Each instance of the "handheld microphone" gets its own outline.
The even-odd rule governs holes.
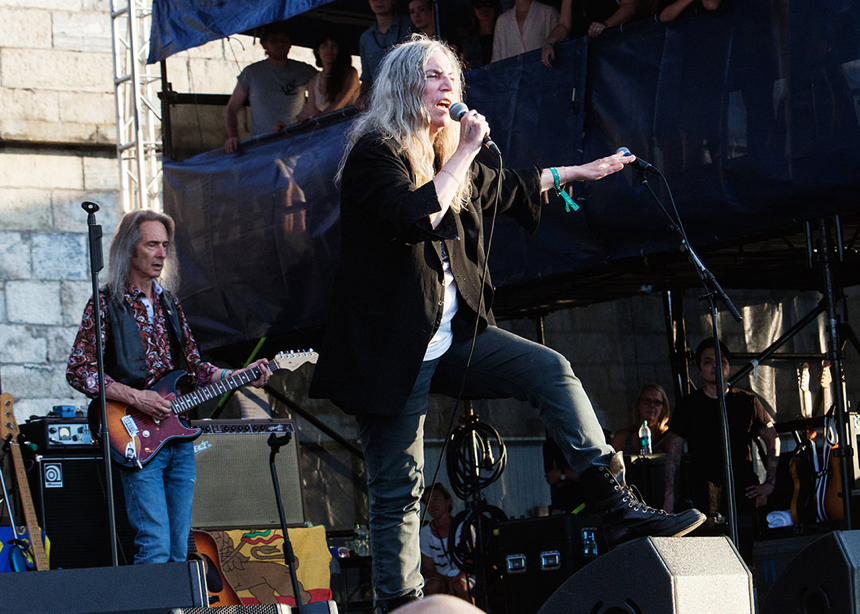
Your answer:
[[[649,171],[652,172],[658,172],[656,168],[641,158],[637,157],[634,161],[629,164],[642,173]],[[621,153],[625,156],[633,155],[627,147],[620,147],[616,150],[616,154]]]
[[[452,104],[449,110],[450,117],[455,121],[459,122],[462,118],[469,110],[466,104],[462,102],[457,102]],[[500,150],[487,133],[483,138],[482,142],[486,146],[499,155],[501,155]]]

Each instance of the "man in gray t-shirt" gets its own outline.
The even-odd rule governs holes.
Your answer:
[[[247,66],[238,77],[237,84],[228,103],[225,118],[227,137],[224,150],[231,154],[238,146],[238,112],[250,96],[252,132],[254,136],[276,130],[283,126],[296,122],[296,117],[303,108],[305,103],[307,84],[317,71],[311,66],[305,63],[289,59],[288,55],[291,45],[290,35],[286,31],[268,29],[260,37],[261,44],[267,55],[266,59]]]
[[[371,86],[379,65],[386,52],[395,45],[405,41],[411,33],[411,23],[407,17],[394,11],[396,0],[368,0],[371,9],[375,15],[374,24],[362,33],[359,42],[359,50],[362,69],[361,76],[360,102],[356,106],[362,106]]]

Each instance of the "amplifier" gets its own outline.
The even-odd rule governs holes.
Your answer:
[[[29,473],[30,488],[41,526],[50,541],[50,561],[52,569],[62,568],[66,569],[107,566],[112,564],[111,540],[109,532],[106,484],[103,456],[70,454],[66,455],[36,455],[36,466]],[[132,564],[135,553],[134,533],[128,521],[118,467],[112,469],[119,560],[120,564]]]
[[[93,445],[93,441],[86,418],[63,418],[41,417],[36,419],[32,418],[20,426],[20,431],[29,442],[37,445],[40,453],[64,453],[74,450],[82,450],[91,454],[97,452]]]
[[[587,515],[558,514],[539,518],[513,520],[500,523],[498,529],[498,544],[499,564],[502,570],[502,588],[504,596],[504,610],[506,614],[534,614],[549,597],[575,572],[608,549],[603,534],[603,523],[599,517]]]
[[[202,434],[194,443],[197,472],[192,519],[192,526],[201,529],[264,528],[281,526],[269,460],[270,448],[267,442],[271,435],[295,434],[295,427],[291,421],[280,419],[256,419],[252,420],[205,420],[191,421],[191,427],[202,428]],[[293,436],[274,458],[287,524],[292,526],[304,524],[305,516],[297,437]]]

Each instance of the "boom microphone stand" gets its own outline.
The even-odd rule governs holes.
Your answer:
[[[105,394],[101,312],[100,308],[98,276],[103,267],[102,236],[102,227],[96,223],[95,212],[99,211],[99,206],[92,202],[83,202],[81,208],[88,213],[87,221],[89,233],[89,251],[92,285],[93,311],[99,392],[98,396],[101,431],[98,435],[101,441],[104,460],[106,483],[106,494],[108,506],[108,521],[111,547],[112,565],[118,567],[118,559],[114,497],[111,459],[106,408],[106,398]]]
[[[725,397],[726,383],[723,375],[718,316],[718,308],[716,299],[720,299],[737,322],[743,320],[737,309],[711,272],[707,269],[690,244],[676,209],[675,210],[676,219],[667,211],[648,181],[647,173],[652,172],[659,175],[668,188],[665,178],[659,170],[649,164],[637,159],[641,164],[632,164],[637,173],[640,183],[648,192],[670,222],[670,228],[681,237],[681,248],[687,251],[706,292],[699,299],[707,299],[709,303],[716,365],[715,369],[717,393],[720,408],[724,466],[725,470],[725,490],[727,502],[727,515],[730,537],[733,543],[738,547],[737,515],[727,413]]]

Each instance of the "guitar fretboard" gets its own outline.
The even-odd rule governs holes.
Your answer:
[[[188,393],[175,398],[171,403],[172,411],[177,414],[184,412],[204,402],[255,381],[262,373],[261,367],[254,367],[253,369],[239,373],[204,387],[196,389]]]

